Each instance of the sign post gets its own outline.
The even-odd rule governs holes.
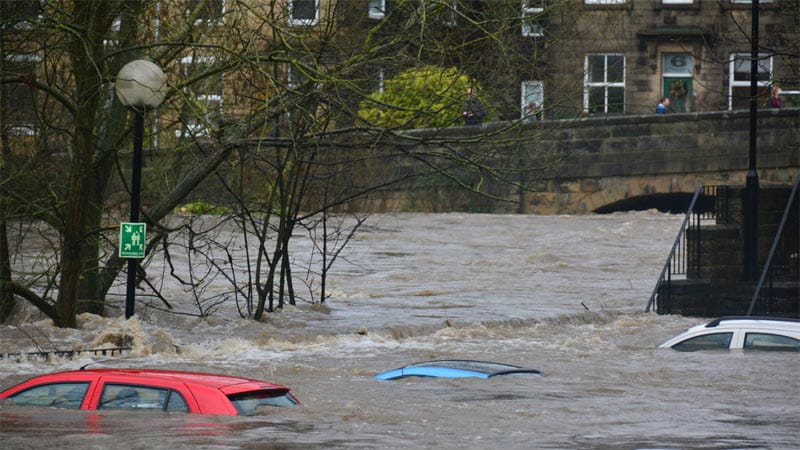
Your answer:
[[[146,229],[146,223],[121,222],[120,227],[119,250],[118,256],[121,258],[136,259],[142,259],[145,255]]]

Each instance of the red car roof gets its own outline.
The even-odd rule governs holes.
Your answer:
[[[238,405],[241,399],[233,398],[239,394],[245,394],[248,399],[287,396],[288,400],[283,404],[273,406],[286,406],[299,403],[287,387],[263,381],[243,377],[196,372],[152,369],[121,369],[99,368],[58,372],[40,375],[0,392],[0,398],[7,398],[32,387],[56,383],[83,382],[156,386],[179,391],[187,403],[188,411],[198,413],[235,415],[244,414]],[[84,409],[98,409],[99,388],[87,392],[82,404]]]
[[[88,375],[110,376],[111,375],[128,375],[136,377],[148,377],[152,378],[198,384],[218,389],[227,388],[237,385],[244,385],[241,390],[258,389],[288,389],[282,386],[267,382],[248,378],[227,375],[196,372],[151,369],[84,369],[47,374],[53,376]],[[237,392],[241,389],[235,389]],[[224,389],[227,391],[231,389]]]

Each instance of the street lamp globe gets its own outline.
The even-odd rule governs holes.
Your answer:
[[[115,84],[116,95],[124,105],[134,108],[154,108],[159,106],[163,100],[167,91],[167,81],[166,76],[159,66],[150,61],[141,59],[128,62],[118,73]]]

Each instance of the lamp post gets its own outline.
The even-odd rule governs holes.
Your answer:
[[[157,108],[163,100],[167,90],[166,76],[156,64],[146,60],[134,60],[122,67],[117,76],[115,83],[116,94],[121,103],[129,108],[135,113],[134,143],[132,165],[130,210],[130,224],[137,224],[139,220],[141,177],[143,133],[144,129],[144,113],[147,108]],[[126,320],[134,315],[136,275],[139,260],[143,255],[143,251],[141,256],[128,257],[128,267],[125,314]],[[134,240],[144,249],[145,239],[143,233]],[[121,238],[119,255],[123,255],[123,246]]]
[[[748,281],[756,281],[758,273],[758,211],[759,181],[756,169],[757,133],[757,97],[758,75],[758,39],[759,17],[759,0],[753,0],[751,7],[751,63],[750,74],[751,78],[750,91],[749,153],[744,202],[744,231],[743,235],[744,241],[744,279]]]

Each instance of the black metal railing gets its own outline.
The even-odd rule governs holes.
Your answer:
[[[676,238],[647,304],[645,311],[650,312],[653,306],[660,287],[664,284],[670,285],[673,275],[687,275],[690,271],[688,254],[690,250],[695,253],[693,268],[694,270],[699,271],[699,251],[700,239],[694,239],[694,244],[692,249],[688,249],[687,232],[688,229],[695,228],[695,232],[699,234],[699,226],[701,218],[705,218],[698,214],[694,214],[694,210],[698,200],[704,192],[704,187],[701,185],[696,189]],[[667,289],[667,296],[669,297],[671,293],[671,289]]]
[[[729,186],[725,185],[710,185],[704,187],[703,196],[713,202],[713,208],[710,214],[706,214],[700,218],[705,219],[712,219],[719,223],[729,224],[731,223],[729,203],[730,196],[728,190]]]
[[[800,237],[798,236],[797,219],[800,207],[800,196],[797,191],[800,184],[800,176],[795,181],[781,220],[758,282],[753,295],[747,312],[748,316],[755,312],[761,315],[769,315],[771,311],[771,306],[776,299],[776,283],[784,282],[795,283],[786,287],[790,296],[792,290],[800,290],[797,284],[800,279]],[[788,220],[793,217],[792,223]],[[800,299],[800,291],[797,298]]]
[[[649,312],[653,307],[660,288],[666,286],[664,290],[665,297],[663,303],[668,306],[671,302],[673,276],[684,276],[688,278],[700,278],[700,274],[702,254],[701,247],[702,243],[701,224],[705,221],[729,222],[728,194],[724,191],[728,186],[716,185],[707,186],[699,185],[696,190],[687,210],[685,217],[668,257],[650,297],[645,311]]]
[[[70,358],[82,354],[90,353],[96,356],[109,356],[120,355],[125,351],[131,350],[131,347],[115,347],[117,348],[95,349],[74,350],[52,351],[46,351],[19,353],[0,353],[0,359],[26,358],[31,357],[36,357],[46,359],[52,356],[59,357],[65,357]]]

